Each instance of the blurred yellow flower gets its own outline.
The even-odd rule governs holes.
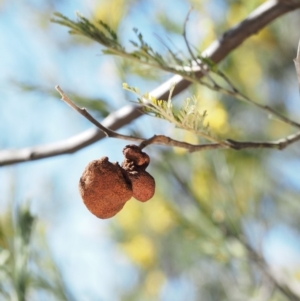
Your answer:
[[[96,20],[100,20],[103,21],[109,25],[111,28],[115,30],[123,16],[126,12],[128,8],[128,6],[126,6],[126,1],[124,0],[112,0],[110,1],[99,1],[99,3],[95,9],[93,13]],[[109,13],[109,12],[113,12],[114,13]]]
[[[252,41],[255,44],[259,47],[263,47],[266,50],[270,49],[271,51],[274,46],[276,47],[276,43],[277,43],[275,38],[274,35],[270,29],[269,27],[265,28],[256,35],[253,36]]]
[[[132,200],[128,201],[120,212],[115,217],[121,228],[125,231],[132,231],[136,230],[140,222],[142,217],[141,212],[141,203],[137,201],[132,199]]]
[[[296,281],[300,282],[300,270],[298,270],[294,272],[294,275],[293,275]]]
[[[214,221],[218,223],[222,223],[224,221],[225,217],[224,211],[219,209],[215,209],[214,211],[213,209],[212,217]]]
[[[155,260],[156,255],[155,246],[154,246],[152,241],[147,236],[143,235],[135,235],[130,241],[121,244],[121,247],[134,263],[144,268],[147,268],[153,264]]]
[[[229,26],[232,26],[239,22],[241,22],[239,21],[247,16],[247,10],[246,6],[240,3],[233,3],[230,7],[229,11],[227,13],[227,21]]]
[[[257,58],[254,47],[241,47],[239,53],[238,51],[235,57],[237,66],[239,66],[236,71],[236,75],[240,78],[241,82],[245,83],[247,84],[246,91],[248,93],[253,92],[253,90],[257,85],[257,84],[260,80],[262,75],[261,64],[260,66],[259,61]]]
[[[149,227],[150,228],[156,232],[161,233],[163,233],[167,231],[174,224],[171,212],[167,209],[163,202],[163,200],[156,198],[149,202],[149,206],[147,209],[147,214],[145,218],[145,222]]]
[[[160,290],[160,289],[164,282],[166,278],[164,274],[159,270],[152,270],[154,271],[150,271],[147,275],[145,283],[145,290],[148,295],[153,296],[157,296]]]
[[[198,200],[201,200],[201,202],[205,202],[207,201],[209,202],[210,191],[209,190],[209,179],[206,178],[207,174],[204,172],[199,171],[199,172],[193,174],[192,179],[191,187],[194,189],[194,192]]]
[[[227,128],[227,113],[222,104],[218,102],[219,103],[215,103],[215,105],[210,107],[208,111],[208,114],[205,121],[209,123],[209,128],[213,131],[211,132],[216,132],[221,133],[226,132]]]

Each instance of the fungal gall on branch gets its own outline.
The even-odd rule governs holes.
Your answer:
[[[148,155],[140,150],[140,148],[135,145],[128,145],[123,149],[123,153],[125,158],[121,166],[122,166],[125,171],[126,169],[127,175],[132,185],[133,197],[138,200],[142,202],[147,201],[153,197],[155,190],[155,181],[153,177],[147,172],[145,170],[149,163],[150,159]]]
[[[85,169],[79,183],[79,188],[82,199],[89,210],[95,215],[100,218],[109,218],[113,216],[122,209],[125,204],[132,196],[131,184],[124,179],[122,167],[121,169],[118,163],[112,164],[114,163],[109,162],[107,157],[104,157],[99,160],[95,160],[89,163]]]
[[[146,153],[142,152],[138,146],[134,145],[128,145],[122,150],[125,158],[121,166],[117,163],[113,163],[109,162],[108,157],[102,157],[101,159],[90,162],[85,169],[79,183],[79,190],[84,203],[91,213],[103,219],[112,217],[120,211],[128,200],[132,197],[142,202],[144,202],[152,198],[155,192],[155,179],[145,170],[150,162],[150,158]]]

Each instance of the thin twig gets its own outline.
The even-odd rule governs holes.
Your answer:
[[[142,139],[137,137],[127,135],[123,135],[116,132],[104,126],[100,123],[84,108],[79,108],[64,92],[60,87],[59,85],[55,86],[55,87],[62,97],[62,100],[65,102],[76,111],[87,119],[97,127],[108,137],[121,139],[139,142],[144,139]]]
[[[188,20],[193,8],[190,8],[184,22],[183,31],[183,37],[187,48],[190,55],[193,60],[197,65],[200,68],[196,71],[201,71],[204,75],[206,77],[211,81],[213,86],[217,85],[216,84],[216,83],[210,75],[209,72],[206,67],[207,67],[205,63],[204,65],[203,62],[196,57],[195,56],[191,48],[187,38],[186,29]],[[202,82],[200,78],[198,78],[198,82],[203,85],[203,80]],[[195,70],[193,70],[193,75],[195,72]]]
[[[282,150],[284,149],[291,144],[295,142],[300,140],[300,131],[296,133],[275,141],[267,142],[259,142],[247,141],[243,142],[231,140],[232,139],[227,139],[227,142],[231,143],[231,147],[237,150],[251,148],[268,148]]]
[[[298,45],[297,54],[295,59],[294,60],[297,76],[298,82],[299,85],[300,83],[300,41],[299,39]]]
[[[205,150],[226,149],[233,149],[237,150],[248,149],[275,149],[282,150],[293,143],[300,140],[300,132],[296,133],[281,139],[273,141],[268,142],[246,141],[245,142],[228,139],[219,143],[200,144],[198,145],[191,144],[184,142],[178,141],[166,136],[162,135],[156,135],[144,141],[138,146],[142,149],[147,146],[151,144],[155,144],[178,147],[185,149],[191,152],[196,152]]]

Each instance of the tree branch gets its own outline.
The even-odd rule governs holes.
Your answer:
[[[236,48],[245,40],[263,28],[273,20],[286,13],[294,10],[300,8],[300,1],[294,0],[269,0],[261,5],[249,15],[246,19],[227,31],[217,40],[212,43],[202,54],[203,57],[207,57],[216,63],[220,62],[229,52]],[[40,159],[53,156],[75,152],[107,136],[97,129],[92,128],[66,140],[46,145],[25,148],[16,150],[12,149],[4,150],[0,151],[0,166]],[[112,113],[103,120],[102,125],[107,128],[114,130],[126,125],[142,115],[142,113],[139,106],[127,105],[126,106]],[[190,85],[190,81],[184,79],[180,75],[176,75],[152,91],[151,94],[158,99],[167,99],[168,97],[171,84],[175,84],[175,88],[173,94],[174,96],[180,93]],[[198,78],[204,76],[200,71],[195,73]]]

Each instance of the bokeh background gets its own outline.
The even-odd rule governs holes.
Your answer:
[[[108,155],[111,161],[122,161],[122,149],[129,142],[113,139],[104,139],[76,153],[0,167],[0,202],[1,206],[0,255],[0,300],[270,300],[288,300],[287,295],[279,291],[247,247],[244,241],[268,263],[273,275],[281,278],[299,292],[300,288],[300,207],[299,142],[281,152],[273,150],[213,151],[190,154],[184,151],[167,147],[151,146],[146,149],[152,160],[148,171],[156,178],[157,190],[153,199],[144,204],[132,200],[111,220],[99,220],[84,207],[78,192],[78,181],[84,168],[89,161]],[[189,42],[200,52],[227,29],[239,22],[264,1],[123,0],[81,1],[29,0],[19,1],[0,0],[0,149],[15,149],[61,141],[90,128],[91,124],[61,101],[53,86],[58,84],[81,106],[85,106],[100,121],[111,112],[136,99],[122,88],[122,82],[139,87],[142,92],[150,91],[172,76],[164,72],[147,68],[126,60],[102,54],[101,46],[83,37],[68,35],[67,29],[50,21],[55,10],[74,20],[76,11],[91,20],[101,19],[118,32],[121,41],[130,49],[129,41],[136,38],[131,28],[137,27],[147,42],[160,53],[167,53],[161,39],[177,51],[189,55],[182,35],[185,18],[191,6],[193,7],[187,27]],[[297,121],[300,115],[299,90],[293,63],[300,34],[300,10],[282,17],[245,42],[221,63],[220,67],[242,92],[259,102],[269,105]],[[173,99],[179,106],[186,97],[196,95],[200,98],[199,111],[207,110],[211,130],[219,137],[246,140],[275,140],[292,133],[294,129],[267,116],[264,112],[229,97],[200,86],[194,85]],[[193,143],[198,141],[195,135],[174,129],[172,124],[144,115],[119,132],[150,137],[154,134],[164,134]]]

